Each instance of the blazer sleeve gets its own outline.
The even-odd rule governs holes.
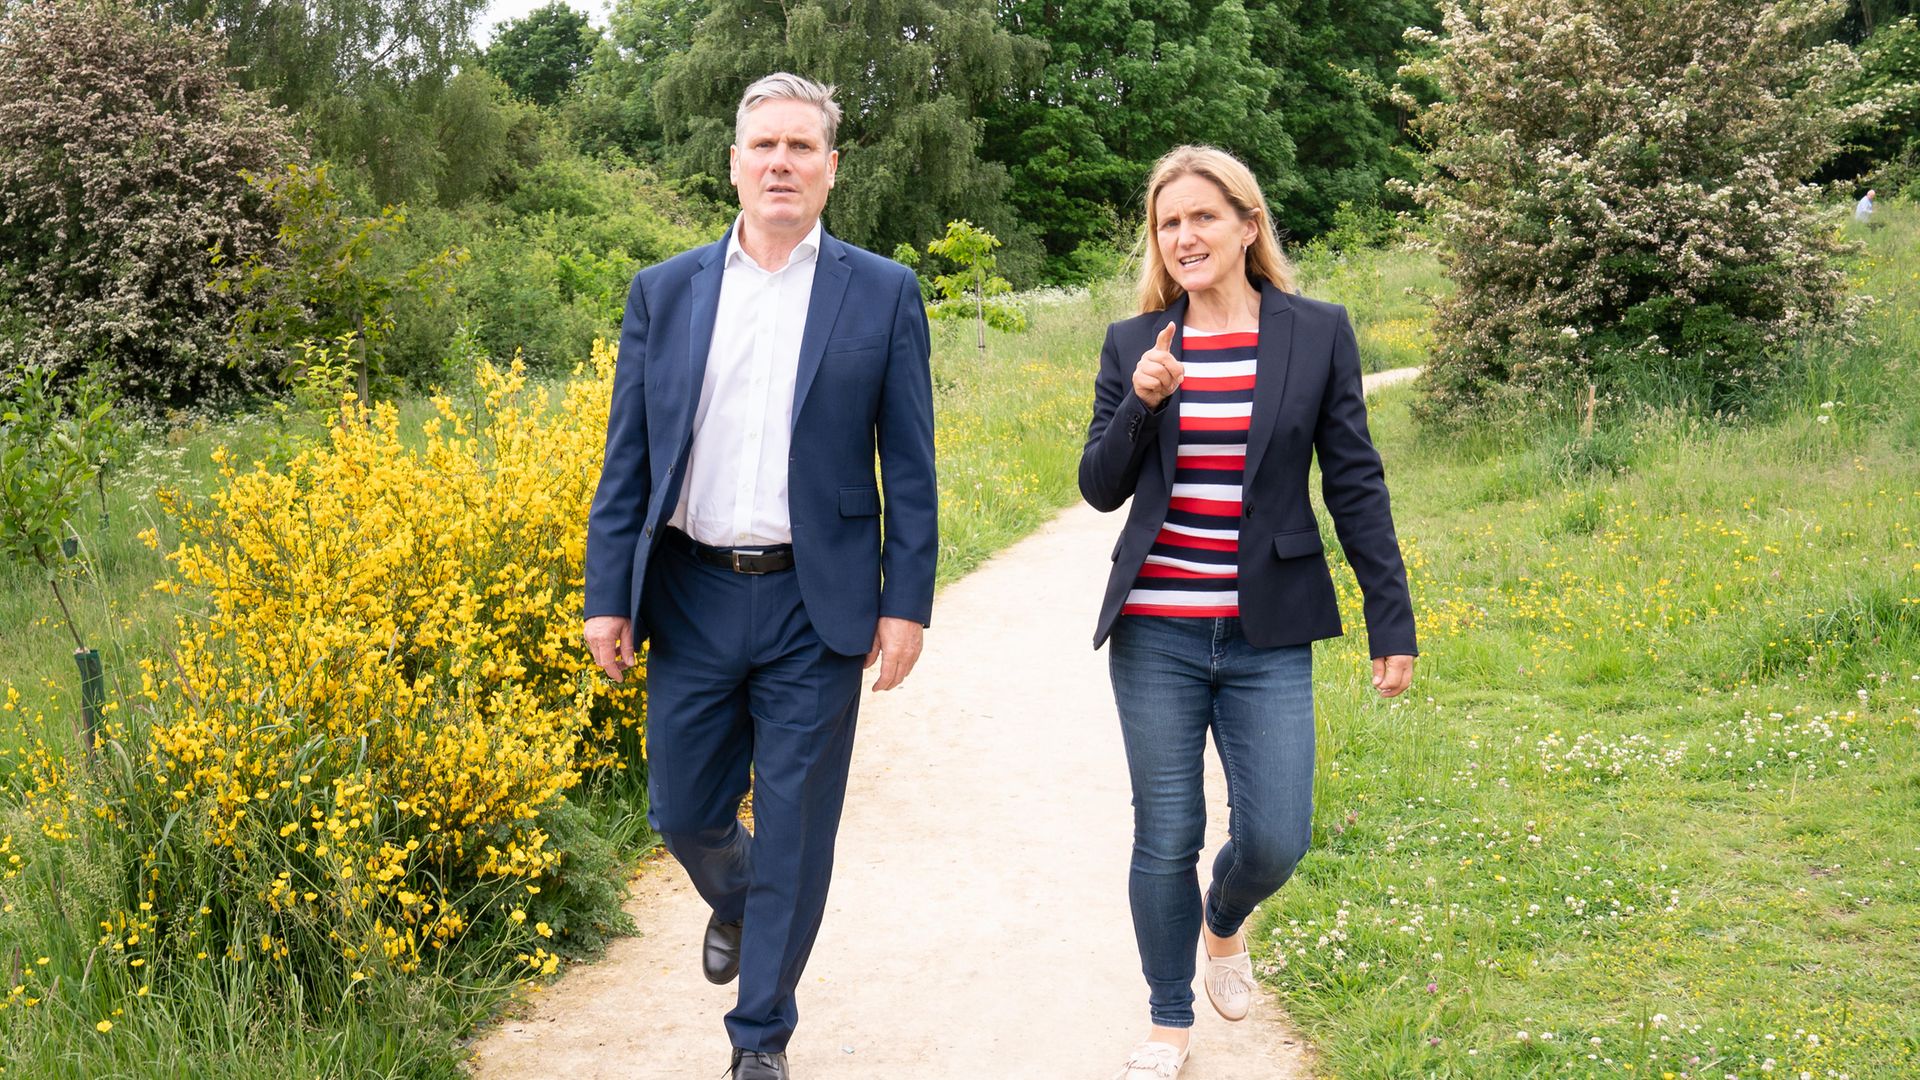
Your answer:
[[[612,615],[632,618],[632,580],[639,536],[652,491],[648,457],[645,374],[649,318],[641,277],[637,273],[631,285],[622,326],[609,412],[603,468],[589,513],[584,575],[585,617]],[[645,636],[642,632],[634,634],[636,642]]]
[[[903,269],[900,279],[876,433],[885,499],[881,563],[882,582],[879,616],[906,619],[930,626],[938,553],[938,489],[935,462],[934,412],[930,366],[930,329],[915,275]]]
[[[1130,368],[1118,350],[1113,326],[1109,326],[1103,346],[1095,386],[1093,413],[1079,466],[1079,486],[1084,499],[1094,508],[1104,513],[1120,508],[1134,493],[1145,452],[1157,442],[1159,423],[1151,421],[1167,406],[1164,401],[1159,409],[1150,409],[1131,387]]]
[[[1315,446],[1322,473],[1323,495],[1340,543],[1362,589],[1371,656],[1416,655],[1415,620],[1404,566],[1392,518],[1383,465],[1370,439],[1356,337],[1343,307],[1334,331],[1331,369],[1317,420]]]

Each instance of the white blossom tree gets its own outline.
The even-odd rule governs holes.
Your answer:
[[[1820,221],[1819,192],[1808,180],[1836,151],[1845,125],[1873,104],[1840,105],[1836,93],[1856,64],[1845,44],[1818,45],[1845,5],[1837,0],[1486,0],[1470,6],[1448,0],[1441,33],[1408,32],[1428,53],[1404,71],[1434,79],[1446,98],[1420,113],[1416,128],[1431,148],[1429,177],[1412,192],[1431,211],[1457,292],[1440,306],[1422,416],[1440,422],[1534,414],[1579,403],[1654,397],[1704,410],[1738,408],[1780,371],[1792,339],[1845,316],[1839,238]]]

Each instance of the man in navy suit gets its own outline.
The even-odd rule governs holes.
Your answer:
[[[784,72],[757,81],[741,99],[729,167],[742,211],[723,239],[639,272],[631,286],[620,342],[602,476],[590,513],[585,571],[585,635],[596,662],[617,682],[647,640],[649,820],[713,910],[702,952],[705,975],[718,984],[740,977],[737,1006],[726,1016],[734,1080],[785,1080],[797,985],[822,919],[847,778],[863,668],[881,665],[873,690],[897,687],[914,665],[931,612],[937,549],[937,502],[928,325],[913,272],[825,234],[819,220],[838,167],[833,142],[840,115],[829,88]],[[751,779],[755,827],[750,834],[736,816]],[[886,489],[884,510],[874,464],[877,453]]]

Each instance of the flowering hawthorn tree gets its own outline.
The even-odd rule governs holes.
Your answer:
[[[1809,47],[1844,9],[1840,0],[1487,0],[1471,5],[1447,0],[1441,34],[1412,29],[1407,37],[1430,51],[1402,71],[1434,80],[1445,96],[1418,116],[1416,129],[1431,147],[1429,177],[1411,193],[1431,211],[1457,291],[1439,306],[1422,418],[1443,423],[1564,408],[1595,393],[1603,401],[1655,397],[1705,410],[1737,408],[1781,372],[1792,339],[1845,318],[1839,237],[1820,222],[1819,192],[1807,179],[1835,153],[1846,125],[1876,106],[1839,104],[1835,94],[1856,64],[1850,49],[1838,43]]]
[[[242,254],[271,248],[275,230],[265,198],[246,184],[242,171],[269,172],[301,155],[282,113],[235,85],[222,64],[222,42],[200,29],[162,29],[124,0],[19,0],[0,6],[0,371],[44,364],[66,379],[98,360],[123,394],[152,404],[185,404],[217,391],[250,390],[272,373],[230,367],[225,342],[234,301],[210,292],[209,248]]]

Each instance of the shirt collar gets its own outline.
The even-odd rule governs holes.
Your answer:
[[[821,220],[817,218],[811,229],[795,248],[788,260],[788,267],[815,257],[819,252],[823,231]],[[737,217],[733,227],[729,230],[725,258],[725,266],[735,265],[737,259],[746,265],[759,265],[744,250],[740,243],[741,218]]]

